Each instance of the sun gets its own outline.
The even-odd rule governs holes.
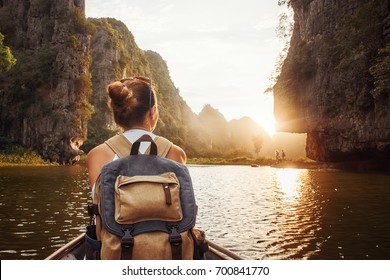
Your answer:
[[[274,114],[274,96],[267,94],[259,94],[255,100],[259,102],[254,102],[256,105],[252,111],[251,114],[256,123],[260,125],[271,138],[276,134],[276,126],[277,122],[276,122]]]
[[[266,132],[271,138],[276,134],[276,121],[273,115],[273,114],[269,116],[264,116],[258,119],[258,122],[259,124]]]

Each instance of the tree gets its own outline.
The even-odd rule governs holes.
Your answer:
[[[257,156],[258,159],[258,154],[260,153],[263,143],[264,140],[262,135],[261,134],[257,134],[257,135],[252,136],[253,143],[254,145],[254,149]]]
[[[3,45],[4,35],[0,33],[0,72],[4,72],[9,70],[16,64],[16,60],[11,52],[11,51],[9,47]]]

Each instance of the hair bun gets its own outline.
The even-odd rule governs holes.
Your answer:
[[[110,84],[109,84],[108,88],[108,92],[111,99],[114,103],[115,105],[119,106],[123,104],[127,98],[131,98],[132,96],[132,94],[125,85],[118,81]]]

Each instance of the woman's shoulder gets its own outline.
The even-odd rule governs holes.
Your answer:
[[[167,154],[166,157],[173,160],[183,164],[185,164],[187,160],[187,157],[185,151],[180,147],[174,144],[173,144]]]
[[[108,162],[112,160],[115,155],[111,148],[107,145],[104,143],[95,147],[87,153],[87,162],[90,161]]]
[[[168,148],[169,148],[168,152],[167,152],[165,157],[172,160],[176,161],[180,163],[185,164],[187,160],[187,157],[185,151],[179,146],[174,144],[168,139],[162,136],[158,135],[157,134],[155,140],[160,143],[162,142]]]

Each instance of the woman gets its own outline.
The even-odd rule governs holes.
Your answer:
[[[153,132],[156,126],[159,116],[156,95],[152,88],[150,79],[145,77],[130,77],[111,83],[108,87],[108,92],[110,99],[110,105],[113,111],[115,123],[124,130],[123,134],[132,144],[143,135],[148,134],[153,140],[156,136]],[[87,165],[89,176],[89,182],[92,187],[101,171],[102,166],[107,163],[112,161],[118,157],[109,146],[103,143],[90,151],[87,156]],[[183,149],[173,144],[166,157],[180,163],[186,163],[186,155]],[[148,147],[149,143],[142,143],[140,149],[141,153],[145,152]]]

